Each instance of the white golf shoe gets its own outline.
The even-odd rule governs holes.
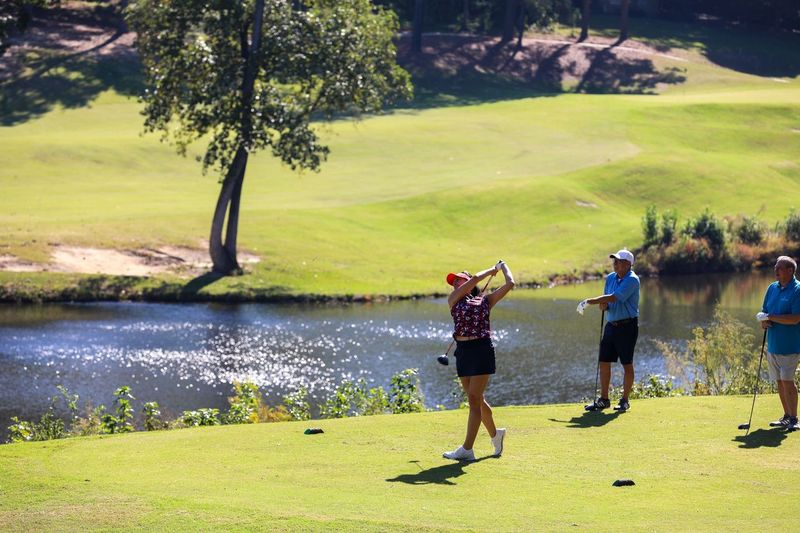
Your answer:
[[[454,451],[448,452],[444,452],[443,455],[444,458],[453,460],[460,461],[470,462],[475,461],[474,450],[466,450],[461,446]]]
[[[506,433],[506,428],[497,428],[495,437],[491,438],[492,443],[494,447],[494,456],[497,457],[501,456],[503,449],[504,438]]]

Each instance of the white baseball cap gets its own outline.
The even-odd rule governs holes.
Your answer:
[[[632,265],[634,262],[634,255],[629,251],[625,249],[622,249],[617,252],[609,255],[609,257],[621,260],[628,261]]]

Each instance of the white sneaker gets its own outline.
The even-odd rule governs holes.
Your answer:
[[[504,439],[506,432],[506,428],[497,428],[495,437],[491,438],[492,443],[494,447],[494,456],[497,457],[501,456],[503,449],[503,445]]]
[[[451,452],[444,452],[443,457],[448,459],[460,461],[466,461],[468,462],[475,461],[474,450],[465,450],[462,445],[459,448]]]

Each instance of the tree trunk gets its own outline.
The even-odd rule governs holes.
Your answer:
[[[462,31],[467,32],[469,29],[469,20],[470,16],[469,5],[469,0],[463,0],[463,12]]]
[[[589,24],[591,12],[591,0],[582,0],[581,32],[577,42],[581,42],[587,39],[588,37]]]
[[[512,40],[514,36],[514,30],[516,19],[516,13],[518,2],[518,0],[506,0],[506,11],[504,21],[502,37],[502,42],[507,42]]]
[[[221,187],[213,218],[209,243],[209,250],[215,272],[226,275],[234,274],[241,270],[236,257],[236,236],[238,225],[239,198],[248,154],[244,148],[240,146],[228,171]],[[226,237],[224,243],[222,237],[224,228]],[[227,214],[227,228],[225,228],[226,216]]]
[[[620,32],[618,42],[620,43],[627,40],[628,36],[629,14],[630,0],[622,0],[620,10]]]
[[[241,193],[248,157],[248,148],[252,135],[252,103],[254,84],[258,67],[256,63],[257,55],[260,44],[265,0],[256,0],[251,44],[247,47],[246,39],[242,41],[242,46],[247,48],[245,69],[241,89],[241,119],[239,146],[223,182],[213,218],[209,244],[209,249],[214,271],[226,275],[237,273],[241,271],[237,258],[236,246],[237,240]],[[227,215],[227,225],[225,229],[225,242],[221,241],[224,223]]]
[[[412,34],[412,48],[415,53],[420,53],[422,46],[422,35],[424,19],[425,5],[425,0],[415,0],[415,4]]]

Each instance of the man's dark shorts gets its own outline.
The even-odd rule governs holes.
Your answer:
[[[608,322],[605,327],[603,336],[600,345],[600,354],[599,358],[601,362],[616,362],[618,359],[622,365],[632,364],[633,360],[635,344],[638,338],[638,319],[634,318],[617,322],[617,323]]]

